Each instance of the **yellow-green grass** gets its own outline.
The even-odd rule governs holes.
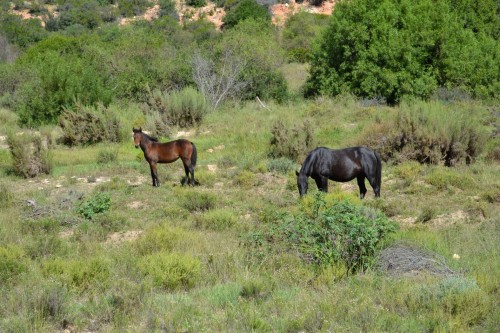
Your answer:
[[[400,277],[391,277],[372,268],[361,274],[346,276],[343,266],[318,267],[279,246],[269,250],[244,246],[249,233],[260,230],[270,212],[292,212],[309,203],[311,198],[299,199],[294,172],[268,172],[270,128],[277,119],[293,125],[306,119],[314,121],[317,144],[333,147],[353,145],[364,127],[385,117],[395,110],[385,107],[365,108],[349,97],[280,105],[269,103],[267,110],[254,102],[230,105],[207,115],[202,124],[186,136],[198,146],[198,164],[194,175],[199,183],[195,188],[180,186],[184,171],[180,161],[158,167],[161,184],[160,188],[152,188],[148,165],[130,140],[122,143],[70,148],[56,146],[53,152],[54,173],[26,180],[8,174],[10,160],[7,150],[0,150],[0,278],[3,300],[0,305],[0,331],[60,331],[68,327],[77,331],[119,332],[124,331],[240,332],[453,331],[494,331],[498,328],[499,226],[500,177],[498,164],[481,160],[474,165],[451,168],[419,165],[409,162],[395,166],[383,163],[382,199],[375,200],[371,188],[361,204],[377,207],[400,224],[400,230],[385,244],[401,240],[436,253],[450,268],[459,273],[454,277],[433,276],[425,273]],[[96,196],[97,191],[110,194],[111,207],[91,220],[77,213],[80,203]],[[347,199],[359,204],[357,184],[353,181],[347,184],[331,183],[327,202]],[[118,151],[117,161],[98,164],[99,152],[110,149]],[[426,213],[431,219],[415,222]],[[317,191],[311,181],[311,193]]]

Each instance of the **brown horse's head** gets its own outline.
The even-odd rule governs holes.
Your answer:
[[[139,148],[141,139],[142,139],[142,130],[140,127],[139,129],[133,128],[133,130],[134,144],[136,148]]]

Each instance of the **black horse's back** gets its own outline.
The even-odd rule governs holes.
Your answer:
[[[366,192],[366,188],[364,184],[364,178],[368,179],[377,197],[380,195],[381,172],[381,163],[379,155],[374,151],[366,147],[360,146],[341,149],[331,149],[324,147],[318,147],[309,153],[303,163],[299,173],[297,173],[297,180],[300,196],[304,195],[307,191],[307,178],[312,177],[315,181],[319,190],[326,192],[328,191],[328,180],[342,182],[346,182],[356,178],[360,189],[360,197],[363,198]]]

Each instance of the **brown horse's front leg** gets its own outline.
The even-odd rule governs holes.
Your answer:
[[[156,163],[152,162],[150,162],[151,175],[152,179],[152,186],[153,186],[159,187],[159,181],[157,173],[157,167]]]

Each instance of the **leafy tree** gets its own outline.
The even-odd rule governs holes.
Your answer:
[[[31,74],[20,83],[16,95],[16,108],[22,122],[29,125],[34,125],[56,122],[59,115],[64,107],[70,107],[79,101],[85,105],[95,105],[99,102],[108,105],[114,97],[113,85],[107,67],[108,57],[93,45],[96,40],[81,39],[58,36],[53,36],[31,48],[16,61],[15,65],[18,70],[23,70]]]
[[[240,80],[246,83],[245,89],[238,95],[243,99],[253,99],[257,96],[264,99],[272,98],[282,102],[287,96],[287,87],[285,79],[278,69],[283,64],[285,57],[283,50],[279,47],[272,29],[267,23],[250,19],[241,22],[233,28],[225,32],[215,55],[216,59],[222,58],[226,54],[224,50],[229,50],[240,62],[245,64],[240,75]]]
[[[32,19],[24,20],[16,15],[5,14],[0,16],[0,30],[8,39],[9,43],[17,45],[23,48],[25,48],[38,42],[46,38],[48,35],[47,31],[42,27],[39,19]]]
[[[390,103],[397,103],[405,96],[428,97],[440,86],[459,86],[476,96],[493,96],[499,92],[500,68],[500,44],[492,36],[485,33],[476,33],[466,26],[468,21],[461,18],[450,6],[450,2],[426,0],[412,1],[378,0],[374,1],[360,0],[355,2],[345,1],[338,3],[330,23],[313,54],[309,78],[305,91],[307,96],[320,94],[336,95],[347,91],[363,97],[383,97]],[[491,33],[492,28],[483,28]],[[482,27],[491,27],[488,23]],[[482,26],[475,22],[474,26]]]
[[[288,54],[289,61],[295,61],[303,63],[308,62],[310,59],[312,51],[312,42],[318,37],[320,33],[326,26],[328,22],[329,17],[325,15],[306,13],[308,12],[301,12],[292,16],[287,20],[286,25],[283,31],[283,46]]]
[[[270,23],[270,15],[267,9],[259,4],[254,0],[242,0],[234,6],[229,8],[226,13],[223,20],[223,28],[230,28],[236,26],[238,23],[247,19],[253,19],[257,21],[260,20]]]

